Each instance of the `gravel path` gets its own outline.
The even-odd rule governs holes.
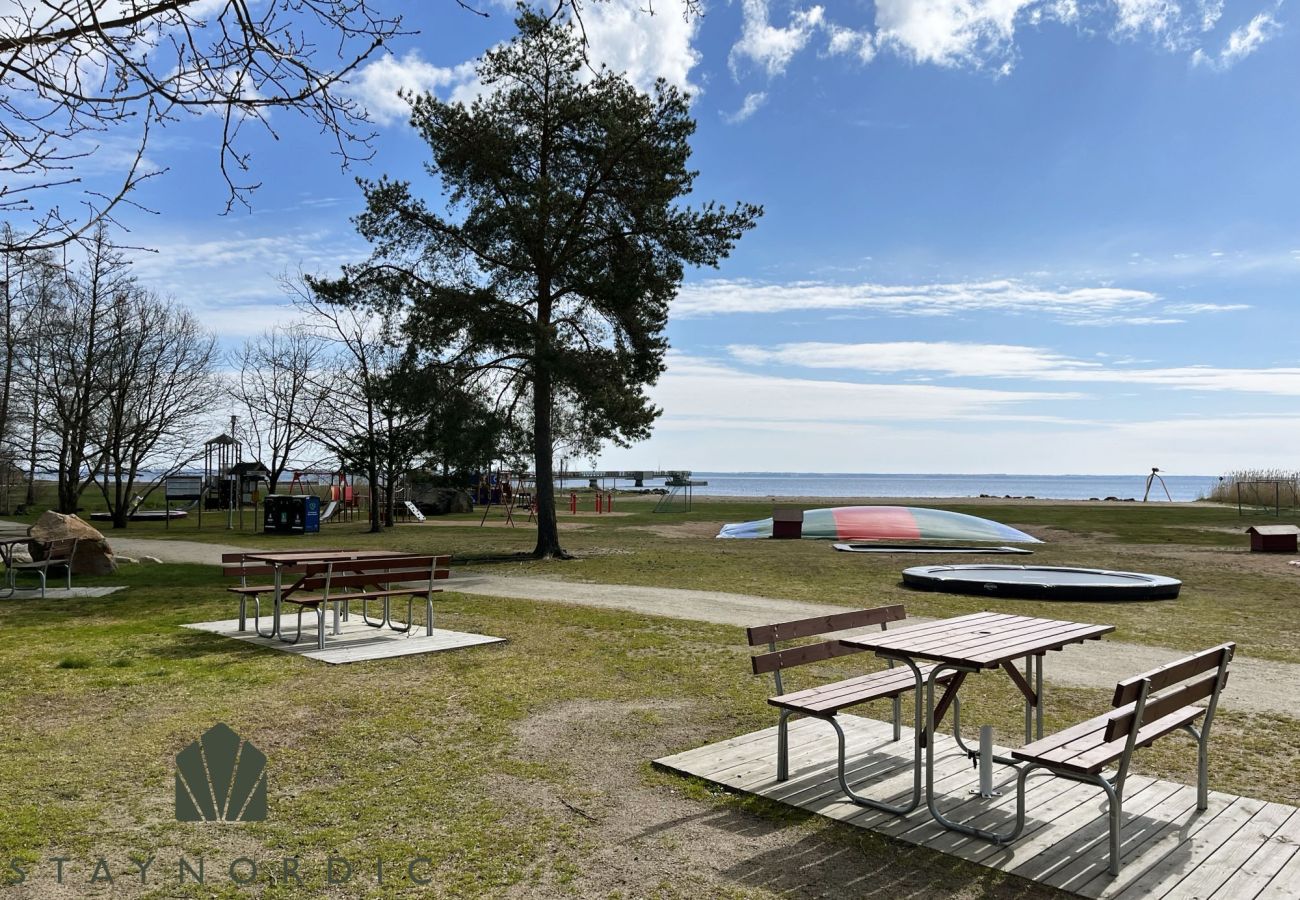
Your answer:
[[[566,603],[741,627],[845,611],[844,607],[710,591],[569,582],[549,579],[466,574],[454,572],[447,589],[467,594]],[[1186,655],[1182,652],[1104,639],[1073,646],[1051,655],[1043,673],[1047,681],[1058,685],[1110,689],[1118,679]],[[1232,677],[1224,691],[1222,702],[1238,711],[1291,713],[1291,685],[1300,680],[1300,665],[1239,657],[1233,661]],[[166,562],[205,563],[218,564],[221,554],[249,549],[236,546],[187,541],[111,538],[115,551],[128,556],[154,556]]]

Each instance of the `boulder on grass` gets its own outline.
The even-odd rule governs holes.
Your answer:
[[[47,511],[27,530],[34,543],[47,544],[56,540],[76,538],[78,542],[72,565],[73,575],[106,575],[115,572],[117,567],[114,554],[108,542],[98,530],[76,516]],[[35,555],[40,550],[33,544],[28,546]]]
[[[426,491],[422,497],[416,502],[417,507],[426,515],[445,515],[451,513],[468,513],[474,511],[474,504],[468,493],[462,490],[451,488],[433,488]]]

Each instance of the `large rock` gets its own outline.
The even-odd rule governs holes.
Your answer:
[[[426,488],[416,502],[420,510],[427,515],[445,515],[451,513],[468,513],[474,511],[474,504],[468,493],[462,490],[451,488]]]
[[[76,538],[78,542],[72,566],[73,574],[106,575],[115,572],[117,567],[114,554],[108,542],[98,530],[76,516],[47,511],[27,530],[33,541],[45,544],[56,540]],[[32,544],[33,555],[38,552],[38,548]]]

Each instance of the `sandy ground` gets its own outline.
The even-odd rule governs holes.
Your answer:
[[[546,579],[467,574],[455,571],[446,589],[468,594],[573,604],[741,627],[844,611],[844,607],[720,592],[572,582]],[[1117,680],[1183,656],[1183,652],[1109,640],[1072,646],[1049,656],[1043,675],[1050,685],[1111,689]],[[1223,704],[1242,711],[1290,713],[1292,685],[1300,680],[1300,665],[1238,656],[1233,663],[1233,675],[1222,696]],[[218,563],[221,553],[238,552],[247,548],[196,542],[114,538],[114,550],[126,556],[154,556],[165,562]],[[918,625],[926,619],[909,619]]]

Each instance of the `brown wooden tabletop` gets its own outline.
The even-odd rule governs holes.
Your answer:
[[[1115,629],[1114,625],[1072,622],[1000,613],[981,612],[890,631],[867,632],[842,638],[840,642],[847,646],[919,659],[983,669],[995,669],[1014,659],[1061,649],[1070,644],[1097,639]]]
[[[356,560],[413,555],[404,551],[388,550],[318,550],[304,549],[291,551],[271,551],[263,553],[249,553],[244,556],[245,561],[259,562],[274,565],[297,566],[315,562],[327,562],[343,560]]]

